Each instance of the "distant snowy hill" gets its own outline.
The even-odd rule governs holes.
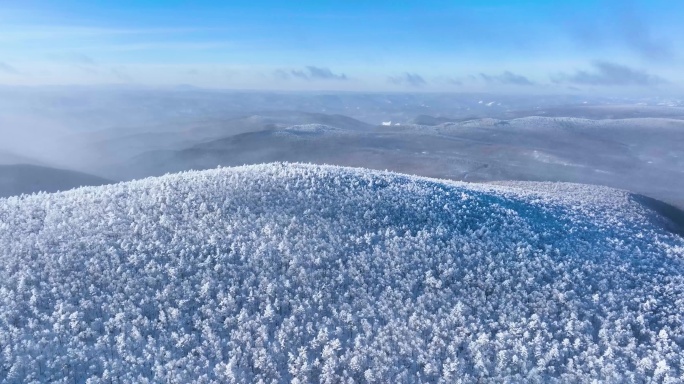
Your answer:
[[[20,155],[0,149],[0,165],[23,164],[32,164],[36,165],[40,163],[40,162],[34,159]]]
[[[41,166],[21,164],[4,165],[0,164],[0,197],[4,197],[23,194],[29,194],[37,192],[52,192],[68,190],[82,186],[93,186],[109,184],[113,181],[84,173]]]
[[[599,187],[565,184],[482,185],[443,181],[361,169],[291,164],[273,164],[174,174],[113,185],[0,200],[0,378],[7,382],[414,382],[628,382],[684,380],[684,239],[669,230],[665,219],[628,192]]]

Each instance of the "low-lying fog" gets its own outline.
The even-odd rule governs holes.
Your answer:
[[[184,88],[150,89],[134,88],[0,87],[0,196],[34,192],[63,190],[81,185],[93,185],[184,170],[279,161],[311,162],[384,169],[427,176],[472,181],[515,180],[563,181],[604,185],[631,190],[684,208],[684,101],[673,99],[618,99],[572,96],[531,96],[471,94],[392,94],[223,92]]]

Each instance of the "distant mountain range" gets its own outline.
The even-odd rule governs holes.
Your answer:
[[[471,181],[515,180],[544,181],[560,181],[597,184],[632,190],[684,207],[684,128],[684,121],[660,118],[644,118],[595,120],[571,117],[530,117],[506,120],[488,118],[446,122],[421,117],[417,120],[436,125],[404,124],[385,126],[374,126],[336,116],[317,115],[301,120],[309,124],[291,125],[296,119],[281,121],[275,118],[251,117],[238,120],[204,136],[206,140],[177,141],[162,148],[138,152],[121,163],[111,165],[105,173],[116,179],[128,179],[192,169],[202,169],[277,161],[294,161],[384,169],[433,177]]]
[[[185,170],[279,161],[299,161],[385,169],[439,178],[472,181],[517,180],[590,183],[628,189],[684,207],[684,100],[672,98],[635,99],[569,95],[548,96],[473,94],[292,93],[212,91],[195,88],[161,89],[134,87],[101,88],[95,87],[0,87],[0,150],[9,150],[13,155],[0,155],[0,164],[26,164],[76,170],[112,180],[124,180]]]

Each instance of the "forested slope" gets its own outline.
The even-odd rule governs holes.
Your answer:
[[[360,169],[289,164],[272,164],[182,173],[107,186],[83,188],[67,192],[0,199],[0,377],[7,382],[313,382],[472,382],[483,379],[499,382],[555,381],[570,382],[604,381],[683,380],[684,314],[684,239],[666,229],[657,213],[639,204],[630,193],[606,188],[564,184],[494,186],[449,182]]]

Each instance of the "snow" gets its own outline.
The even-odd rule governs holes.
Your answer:
[[[335,131],[339,131],[340,129],[331,126],[320,124],[305,124],[301,125],[295,125],[287,127],[287,130],[295,132],[305,132],[318,133]]]
[[[309,140],[322,135],[337,135],[335,136],[350,134],[350,132],[331,126],[320,124],[305,124],[303,125],[298,125],[288,126],[274,132],[274,135],[279,136],[284,136],[290,138],[302,140]]]
[[[176,174],[100,187],[88,187],[66,192],[0,199],[0,377],[6,382],[442,382],[591,382],[683,381],[684,313],[684,239],[663,228],[656,213],[639,204],[629,192],[593,186],[551,183],[502,183],[495,185],[457,183],[361,169],[293,164],[271,164]]]
[[[537,150],[532,150],[531,154],[534,159],[541,162],[551,164],[557,164],[565,166],[581,167],[581,165],[571,163],[560,158],[556,156]]]
[[[477,119],[454,123],[445,123],[441,126],[450,127],[491,127],[506,122],[505,120],[496,119],[492,118],[480,118],[482,119]]]

